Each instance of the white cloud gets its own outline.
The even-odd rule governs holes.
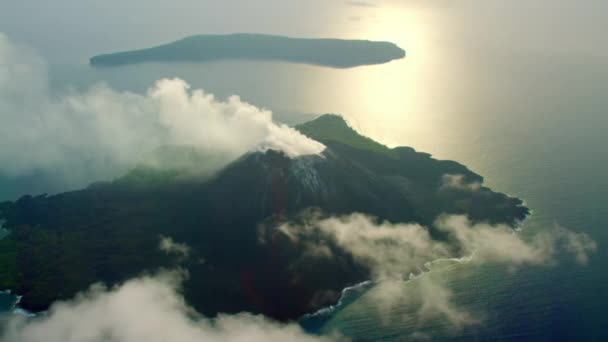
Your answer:
[[[176,341],[183,342],[218,341],[225,342],[288,341],[299,342],[340,340],[338,336],[321,337],[308,335],[296,323],[282,324],[263,317],[244,313],[235,315],[219,315],[215,320],[202,317],[186,304],[183,298],[178,292],[180,283],[184,276],[183,272],[174,271],[133,279],[118,287],[111,289],[96,285],[86,292],[69,301],[54,303],[47,315],[31,319],[20,317],[12,317],[0,338],[2,342],[22,341],[33,342],[133,342],[137,341],[158,342]]]
[[[425,227],[415,224],[392,224],[388,222],[377,223],[373,218],[363,214],[354,214],[343,217],[333,217],[322,219],[316,217],[309,221],[303,226],[294,225],[287,223],[280,226],[279,230],[283,232],[294,241],[301,244],[305,247],[309,245],[307,238],[313,234],[320,234],[323,238],[333,241],[341,248],[350,252],[360,263],[368,265],[374,273],[375,278],[401,277],[423,266],[426,262],[442,257],[449,257],[450,251],[446,244],[432,240],[428,231]]]
[[[566,250],[570,253],[574,255],[578,263],[585,266],[589,260],[589,254],[597,251],[598,245],[591,237],[584,233],[579,232],[579,233],[571,231],[566,228],[556,224],[553,231],[556,232],[550,236],[554,239],[560,240]]]
[[[477,191],[481,189],[481,182],[467,182],[465,176],[461,174],[447,174],[442,176],[442,181],[440,189],[455,189],[467,191],[473,191],[471,192]]]
[[[580,264],[588,263],[588,255],[596,250],[596,243],[585,233],[576,233],[559,226],[544,230],[530,236],[518,233],[509,226],[474,223],[464,216],[441,216],[434,224],[435,228],[447,235],[447,241],[433,239],[428,228],[415,224],[394,224],[386,221],[380,222],[364,214],[355,214],[339,217],[322,218],[318,212],[307,216],[301,224],[284,223],[277,228],[294,243],[306,249],[313,240],[319,245],[332,243],[351,254],[357,262],[368,267],[378,284],[369,294],[371,305],[379,308],[378,312],[389,312],[394,307],[416,305],[417,318],[422,321],[439,316],[446,318],[456,328],[480,322],[479,318],[451,301],[451,293],[442,280],[424,272],[439,269],[442,263],[470,262],[477,264],[492,262],[513,266],[531,265],[548,266],[557,263],[557,252],[572,253]]]
[[[374,8],[378,7],[378,5],[372,2],[367,1],[353,0],[349,0],[351,1],[346,1],[346,4],[350,6],[361,7]]]
[[[377,284],[364,298],[380,313],[391,312],[398,308],[411,307],[414,319],[420,323],[437,318],[445,319],[455,328],[481,323],[480,317],[452,301],[452,293],[439,272],[419,273],[423,271],[434,270],[444,262],[452,263],[472,260],[473,264],[491,262],[503,263],[507,265],[553,265],[556,261],[557,253],[562,250],[573,254],[580,263],[588,263],[588,254],[596,250],[596,243],[586,234],[573,232],[559,226],[526,237],[503,225],[476,224],[461,216],[442,216],[434,226],[449,235],[446,242],[433,239],[427,228],[414,224],[395,224],[381,222],[362,214],[325,218],[313,213],[304,224],[282,224],[277,229],[295,243],[310,249],[309,253],[321,258],[331,258],[331,250],[327,245],[334,244],[351,253],[356,261],[370,267]],[[248,314],[222,315],[213,320],[202,317],[186,304],[179,294],[179,285],[185,274],[178,272],[165,272],[157,275],[138,278],[110,290],[98,285],[73,300],[54,304],[47,315],[33,320],[15,317],[11,319],[0,341],[68,341],[112,342],[147,341],[314,341],[318,338],[307,335],[295,324],[279,324],[263,317]],[[188,247],[163,237],[160,247],[172,252],[190,251]],[[459,258],[473,253],[474,258]],[[323,339],[332,340],[339,337],[330,336]],[[307,238],[314,237],[316,244]]]
[[[178,243],[174,241],[171,237],[162,236],[160,237],[159,246],[160,250],[168,254],[176,255],[180,258],[186,258],[189,256],[191,249],[187,244],[183,243]]]
[[[309,253],[320,256],[331,254],[324,241],[331,241],[352,254],[361,263],[370,267],[376,278],[402,278],[426,268],[427,263],[435,260],[460,258],[475,254],[473,261],[477,263],[490,262],[507,263],[513,265],[549,265],[555,262],[556,253],[560,250],[573,254],[582,265],[588,261],[588,254],[596,250],[596,243],[585,233],[576,233],[559,226],[539,232],[529,238],[516,232],[511,226],[498,224],[473,223],[466,216],[456,215],[442,215],[434,224],[435,228],[447,234],[449,240],[445,241],[433,239],[428,228],[417,224],[395,224],[388,222],[377,222],[374,218],[358,213],[340,217],[321,218],[316,212],[302,224],[283,223],[277,229],[296,243],[300,244],[305,248],[313,248]],[[311,244],[309,237],[320,234],[321,240],[314,239],[315,243]],[[319,247],[324,247],[325,254],[316,252]]]
[[[468,253],[475,253],[474,262],[501,262],[516,265],[530,264],[535,265],[549,265],[556,262],[556,252],[563,251],[573,254],[580,264],[586,264],[588,260],[588,254],[596,251],[597,245],[587,234],[573,232],[563,227],[557,225],[551,229],[546,229],[533,235],[527,239],[513,230],[509,225],[474,224],[464,216],[441,216],[435,224],[440,230],[448,232],[460,248]]]
[[[272,122],[272,113],[241,101],[237,95],[222,101],[200,89],[192,90],[185,81],[178,79],[165,79],[157,81],[145,95],[117,91],[103,84],[95,86],[84,92],[75,92],[57,97],[49,95],[45,62],[29,50],[12,43],[6,36],[0,34],[0,145],[0,174],[11,176],[23,175],[38,170],[59,178],[73,186],[118,176],[138,163],[160,164],[168,161],[153,157],[160,146],[190,146],[206,157],[205,162],[195,165],[197,172],[206,173],[214,171],[248,151],[280,150],[290,157],[321,153],[324,149],[323,145],[306,137],[290,127]]]

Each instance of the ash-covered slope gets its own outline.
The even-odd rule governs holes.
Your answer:
[[[335,302],[344,287],[369,278],[369,270],[355,263],[349,254],[332,245],[332,259],[316,258],[299,250],[284,237],[264,233],[274,222],[295,217],[303,211],[314,208],[328,215],[361,212],[394,222],[417,222],[429,225],[440,213],[460,213],[469,215],[472,219],[513,224],[529,213],[520,200],[496,193],[481,186],[482,178],[456,162],[435,160],[410,148],[390,149],[356,133],[338,116],[326,115],[297,128],[304,133],[328,146],[321,156],[310,156],[292,159],[274,151],[247,154],[227,167],[212,179],[203,181],[180,177],[178,173],[139,169],[111,183],[95,185],[83,190],[51,196],[24,197],[15,202],[1,205],[0,211],[12,233],[3,243],[11,252],[0,256],[0,266],[18,269],[14,275],[0,277],[0,288],[12,287],[24,296],[22,304],[26,309],[43,310],[54,300],[68,298],[96,282],[117,283],[142,272],[160,267],[183,267],[189,271],[190,277],[185,284],[184,292],[188,301],[204,314],[247,311],[261,313],[280,319],[293,319]],[[188,257],[165,254],[158,249],[160,235],[191,247]]]

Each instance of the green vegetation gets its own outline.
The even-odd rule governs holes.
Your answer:
[[[17,248],[15,241],[9,236],[0,239],[0,289],[13,289],[17,286],[18,280],[18,272],[16,264]]]
[[[168,183],[169,182],[174,181],[183,173],[176,169],[164,170],[160,170],[150,167],[140,166],[130,171],[124,176],[116,180],[115,183],[126,186],[146,188],[144,187],[153,187]]]
[[[353,129],[349,127],[342,117],[334,114],[325,114],[314,120],[297,126],[296,129],[313,139],[322,142],[335,141],[358,149],[382,154],[394,158],[398,158],[398,153],[391,149],[367,137],[361,135]]]
[[[51,196],[24,196],[15,202],[0,204],[0,212],[12,234],[0,243],[0,284],[13,288],[23,297],[21,305],[30,310],[45,310],[55,300],[68,298],[98,281],[113,285],[144,272],[179,265],[191,274],[184,286],[184,294],[189,303],[205,315],[246,311],[264,314],[277,319],[294,319],[336,302],[345,286],[368,279],[370,270],[355,262],[349,254],[328,242],[333,258],[326,259],[306,253],[276,232],[277,220],[296,219],[305,209],[318,208],[328,215],[340,215],[360,212],[393,222],[417,222],[429,226],[440,213],[466,214],[474,221],[513,223],[527,215],[528,211],[519,200],[481,187],[473,191],[442,188],[444,174],[462,174],[462,180],[482,183],[482,178],[456,162],[435,160],[429,155],[404,147],[390,149],[355,132],[338,116],[326,115],[296,128],[323,143],[328,147],[324,154],[291,159],[276,151],[249,153],[206,180],[179,177],[174,172],[139,167],[116,181],[96,184],[85,189]],[[192,248],[190,258],[184,260],[162,253],[158,247],[161,234]]]
[[[90,59],[90,64],[94,66],[113,66],[145,62],[200,62],[228,59],[266,60],[273,60],[320,65],[341,68],[353,67],[363,65],[380,64],[405,57],[405,52],[393,43],[362,40],[316,39],[293,38],[280,36],[257,34],[232,34],[230,35],[200,35],[192,36],[167,44],[147,49],[115,53],[96,56]]]

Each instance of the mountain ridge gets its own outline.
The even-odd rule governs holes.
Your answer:
[[[167,178],[155,178],[155,170],[143,170],[143,182],[123,177],[113,182],[101,183],[82,190],[50,196],[26,196],[0,205],[0,216],[12,233],[2,243],[12,245],[11,255],[0,256],[0,267],[10,267],[18,272],[14,277],[0,277],[0,288],[12,287],[22,296],[22,307],[35,311],[46,310],[53,301],[68,298],[99,280],[111,285],[160,267],[179,267],[188,270],[190,277],[183,286],[187,301],[205,315],[246,311],[263,314],[281,320],[290,320],[335,303],[344,287],[369,279],[369,269],[356,263],[348,253],[330,244],[334,258],[327,260],[309,256],[286,240],[271,234],[261,241],[262,227],[273,227],[276,222],[295,219],[303,212],[313,209],[327,216],[345,215],[358,212],[392,222],[414,222],[430,226],[440,213],[465,214],[473,220],[514,224],[529,214],[522,201],[480,186],[474,191],[456,188],[444,188],[444,175],[450,174],[462,175],[459,179],[482,184],[482,178],[456,162],[434,160],[430,155],[407,148],[390,149],[358,134],[341,117],[323,116],[295,128],[327,145],[324,153],[291,159],[276,151],[247,153],[208,180],[176,179],[171,172]],[[188,244],[192,252],[188,260],[177,260],[158,250],[159,236],[168,236],[178,242]],[[441,232],[431,231],[433,235],[441,239]]]

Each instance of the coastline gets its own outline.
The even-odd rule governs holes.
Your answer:
[[[369,290],[383,281],[383,279],[377,280],[367,280],[357,284],[350,286],[344,288],[338,301],[334,304],[320,309],[312,313],[305,314],[300,318],[297,321],[304,330],[310,333],[316,334],[320,334],[323,326],[331,317],[337,311],[350,304],[363,295]],[[466,264],[475,260],[476,250],[469,255],[450,258],[444,258],[428,261],[418,268],[419,273],[410,272],[408,276],[402,279],[404,284],[415,280],[429,273],[441,271],[444,267],[448,267],[455,264]],[[524,224],[533,216],[533,210],[527,207],[529,212],[524,219],[518,220],[512,228],[514,234],[520,233],[523,229]],[[435,267],[436,264],[446,263],[445,262],[449,263],[443,267]],[[522,203],[526,203],[522,198]]]
[[[41,313],[34,313],[20,307],[19,305],[23,297],[23,296],[15,294],[9,289],[4,290],[0,290],[0,297],[5,297],[6,301],[12,303],[5,308],[0,306],[0,315],[5,314],[17,315],[30,318],[38,316]]]

